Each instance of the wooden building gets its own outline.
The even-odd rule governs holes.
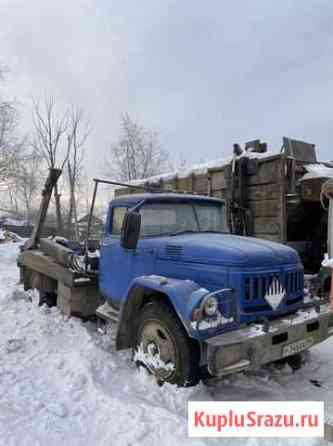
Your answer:
[[[320,192],[322,183],[333,176],[333,162],[317,162],[315,145],[283,137],[282,149],[277,154],[267,153],[267,145],[257,140],[247,143],[242,151],[238,145],[234,145],[234,152],[228,160],[195,167],[186,171],[163,175],[132,183],[141,187],[137,192],[142,192],[142,186],[156,190],[165,189],[219,197],[226,200],[230,227],[232,232],[266,239],[284,243],[294,247],[299,251],[307,273],[315,274],[319,271],[324,254],[327,250],[327,212],[321,202]],[[136,190],[121,188],[116,191],[116,196],[136,192]]]

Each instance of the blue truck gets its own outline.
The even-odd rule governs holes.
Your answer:
[[[63,313],[85,317],[93,316],[115,326],[115,346],[119,350],[132,348],[134,360],[143,365],[155,376],[157,381],[185,385],[194,385],[204,376],[220,377],[236,372],[256,369],[267,363],[288,361],[296,367],[302,352],[333,335],[333,313],[326,304],[313,300],[305,302],[304,278],[303,267],[298,254],[294,249],[281,244],[256,238],[233,235],[228,231],[225,201],[216,198],[178,193],[144,193],[117,197],[110,203],[98,259],[87,252],[84,267],[79,253],[54,241],[42,238],[22,251],[18,260],[25,289],[38,288],[42,302],[57,304]]]

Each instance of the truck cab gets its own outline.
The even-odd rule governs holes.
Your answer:
[[[105,302],[96,313],[104,319],[118,322],[116,344],[119,349],[134,348],[137,362],[144,364],[159,380],[180,384],[196,383],[203,369],[213,376],[221,376],[237,371],[254,368],[266,363],[292,356],[333,334],[333,316],[326,308],[304,307],[304,277],[302,263],[296,251],[284,245],[261,239],[233,235],[228,232],[226,204],[223,200],[203,196],[169,193],[146,193],[118,197],[110,203],[100,253],[99,288]]]

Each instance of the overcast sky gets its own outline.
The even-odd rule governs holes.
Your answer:
[[[42,96],[45,91],[53,92],[61,103],[80,104],[89,114],[93,129],[89,142],[89,174],[100,174],[102,155],[119,134],[119,116],[126,111],[146,126],[160,130],[162,142],[176,160],[180,152],[189,164],[230,155],[233,142],[243,142],[260,137],[276,150],[280,148],[283,135],[315,142],[320,148],[320,159],[332,159],[333,117],[333,2],[329,0],[303,1],[237,0],[139,0],[0,0],[0,61],[10,68],[5,87],[7,94],[19,100],[25,127],[29,128],[31,115],[31,96]]]

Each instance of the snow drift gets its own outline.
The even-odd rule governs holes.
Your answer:
[[[293,375],[290,369],[286,368],[280,371],[272,367],[265,368],[256,373],[240,374],[206,386],[201,384],[194,388],[180,389],[170,385],[159,387],[145,371],[136,369],[129,353],[114,352],[109,334],[100,334],[93,323],[84,323],[77,319],[65,319],[56,308],[37,307],[33,293],[25,293],[18,284],[18,271],[16,265],[18,244],[5,244],[0,246],[0,445],[12,446],[17,445],[66,445],[128,446],[221,445],[224,441],[212,439],[193,440],[187,437],[186,409],[188,400],[280,400],[317,399],[326,401],[328,416],[333,415],[333,340],[329,341],[312,350],[312,361],[301,371]],[[227,445],[243,445],[300,444],[299,440],[270,439],[250,440],[224,440]],[[301,444],[318,444],[318,440],[308,440]]]

